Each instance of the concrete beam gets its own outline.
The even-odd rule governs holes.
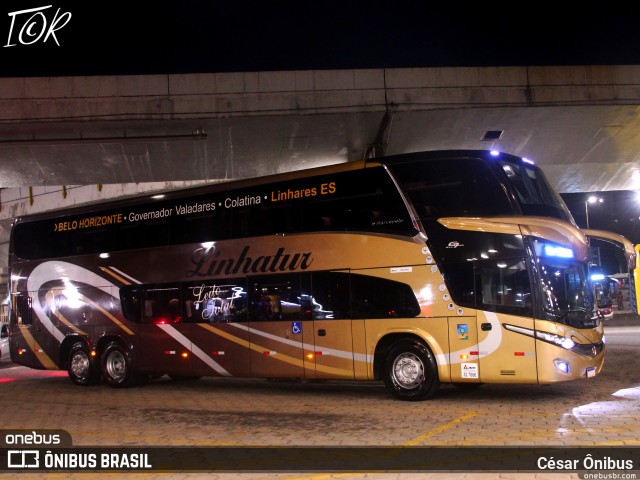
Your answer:
[[[35,121],[59,121],[123,119],[184,119],[188,118],[286,114],[307,114],[381,110],[388,105],[397,110],[502,106],[595,105],[601,104],[618,105],[637,103],[640,95],[640,66],[478,67],[264,72],[84,77],[0,78],[0,123]]]

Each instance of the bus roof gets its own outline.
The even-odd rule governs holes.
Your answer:
[[[202,194],[223,192],[239,188],[263,185],[275,182],[289,180],[383,165],[389,165],[452,158],[481,158],[487,160],[498,157],[502,160],[512,163],[522,163],[523,159],[519,157],[505,153],[496,154],[488,150],[435,150],[400,154],[354,161],[307,169],[275,174],[267,176],[217,182],[194,187],[182,188],[163,192],[167,200],[174,200]],[[124,198],[93,202],[89,204],[16,217],[12,226],[25,222],[35,221],[69,215],[88,213],[98,210],[135,205],[157,193],[146,192],[141,194]]]
[[[487,160],[497,160],[506,161],[510,163],[521,164],[526,163],[530,165],[534,163],[520,157],[506,153],[493,150],[435,150],[433,151],[425,151],[399,154],[382,157],[368,159],[366,163],[381,163],[390,165],[407,163],[411,163],[417,161],[441,160],[451,158],[481,158]]]

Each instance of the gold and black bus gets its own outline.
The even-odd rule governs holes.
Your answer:
[[[157,374],[177,379],[211,376],[384,381],[391,393],[402,400],[418,400],[434,396],[440,384],[473,385],[483,383],[552,383],[592,377],[600,372],[604,359],[603,325],[595,313],[588,280],[588,244],[557,193],[551,188],[540,169],[524,159],[504,153],[484,151],[435,151],[397,155],[250,180],[230,182],[166,193],[162,198],[147,196],[15,219],[10,244],[10,349],[13,362],[39,369],[66,369],[73,383],[90,386],[103,380],[113,387],[134,386]]]

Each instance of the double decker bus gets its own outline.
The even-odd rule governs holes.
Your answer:
[[[441,384],[472,385],[483,383],[553,383],[592,377],[600,373],[604,360],[603,323],[594,313],[588,278],[588,243],[557,193],[549,185],[540,169],[520,157],[489,151],[434,151],[398,155],[243,181],[237,181],[84,207],[15,219],[10,239],[10,349],[13,362],[39,369],[66,369],[72,382],[84,386],[104,381],[114,388],[143,384],[150,376],[167,375],[175,379],[209,376],[383,381],[392,395],[405,401],[433,397]]]

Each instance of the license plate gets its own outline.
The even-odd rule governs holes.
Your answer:
[[[586,374],[587,378],[591,378],[596,376],[596,368],[594,367],[590,367],[586,369]]]

